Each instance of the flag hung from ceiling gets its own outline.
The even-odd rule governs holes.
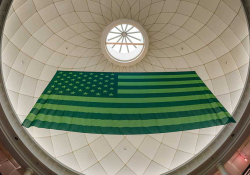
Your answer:
[[[29,114],[23,122],[23,126],[28,127],[34,126],[42,128],[88,133],[109,134],[119,134],[123,135],[134,134],[143,134],[162,133],[179,131],[210,127],[220,125],[224,125],[231,122],[236,122],[206,86],[194,71],[182,72],[139,73],[78,72],[74,71],[57,71],[57,72],[42,94]]]

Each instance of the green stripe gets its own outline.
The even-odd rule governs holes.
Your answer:
[[[202,80],[194,80],[190,81],[174,81],[158,82],[118,82],[118,86],[146,86],[150,85],[148,86],[153,85],[174,85],[189,84],[193,84],[202,83]]]
[[[108,114],[96,113],[92,113],[74,112],[74,117],[78,118],[93,119],[112,120],[141,120],[156,119],[175,118],[186,117],[200,115],[208,114],[212,114],[222,112],[228,113],[224,107],[218,107],[216,108],[209,108],[203,109],[178,112],[158,113],[156,114],[158,115],[150,114],[145,114],[141,115],[135,114]],[[72,117],[72,112],[70,111],[60,110],[40,109],[33,108],[30,113],[36,115],[40,113],[41,114],[50,115],[65,116]]]
[[[165,97],[175,97],[180,96],[185,97],[183,96],[199,95],[211,94],[211,91],[209,90],[202,90],[204,91],[199,91],[183,92],[178,92],[162,93],[154,93],[138,94],[117,94],[116,98],[131,98],[129,99],[138,98],[148,98]]]
[[[131,76],[125,75],[118,75],[118,79],[153,79],[168,78],[181,78],[194,77],[198,77],[197,74],[183,74],[179,75],[139,75],[141,76],[135,75]]]
[[[63,100],[57,100],[49,99],[45,100],[41,99],[38,100],[37,103],[42,104],[50,104],[67,105],[72,106],[91,107],[110,108],[144,108],[161,107],[180,106],[191,105],[200,104],[204,104],[213,102],[217,102],[219,101],[215,98],[210,98],[212,99],[202,99],[196,100],[178,101],[164,102],[144,103],[110,103],[90,102],[73,101]]]
[[[122,82],[161,82],[159,81],[163,82],[162,81],[164,82],[169,81],[167,82],[178,81],[187,81],[200,80],[200,78],[198,77],[189,77],[185,78],[163,78],[159,79],[161,78],[157,79],[120,79],[117,81]]]
[[[198,91],[196,92],[207,90],[209,89],[206,87],[197,87],[195,88],[180,88],[164,89],[118,89],[118,94],[138,94],[155,93],[163,93],[180,92],[189,92]]]
[[[150,134],[159,133],[174,132],[187,130],[204,128],[221,125],[224,125],[231,122],[236,122],[231,118],[222,118],[224,119],[211,120],[209,121],[192,123],[175,125],[161,126],[144,127],[140,128],[134,127],[119,128],[109,127],[100,127],[84,126],[76,124],[77,125],[62,123],[43,122],[38,120],[32,122],[28,120],[25,120],[23,124],[26,127],[35,126],[41,128],[53,129],[69,131],[85,133],[106,134],[111,134],[126,135],[131,134],[129,135],[140,134]]]
[[[70,71],[62,70],[58,70],[56,73],[57,75],[61,73],[64,74],[62,73],[70,74],[71,72],[74,73],[83,73],[84,76],[84,73],[88,73],[101,74],[105,74],[103,75],[110,74],[125,75],[129,76],[142,75],[144,76],[145,75],[179,75],[192,74],[196,74],[196,72],[194,71],[188,71],[172,72],[99,72],[83,71],[85,72],[81,71]]]
[[[203,83],[198,83],[200,84],[191,84],[175,85],[164,85],[148,86],[118,86],[119,89],[160,89],[175,88],[181,88],[196,87],[205,87],[207,86]]]
[[[181,75],[192,74],[196,74],[196,72],[194,71],[183,71],[179,72],[132,72],[134,73],[128,72],[130,73],[125,72],[113,73],[119,75],[135,76],[142,75],[142,76],[149,75]],[[114,72],[109,72],[112,73]],[[102,73],[101,71],[100,73]]]
[[[44,99],[44,100],[48,99],[61,100],[78,101],[89,102],[94,102],[113,103],[145,103],[162,102],[181,101],[195,100],[204,99],[214,98],[216,97],[212,94],[197,95],[187,96],[170,97],[166,97],[148,98],[133,98],[132,100],[127,98],[114,98],[96,97],[87,97],[75,96],[57,95],[50,95],[42,94],[39,99]]]
[[[171,112],[184,111],[194,110],[203,109],[214,107],[222,107],[222,105],[218,102],[212,102],[214,103],[201,104],[191,105],[172,107],[166,107],[146,108],[108,108],[88,107],[84,107],[63,105],[40,104],[38,103],[33,107],[40,109],[44,108],[48,109],[57,110],[62,110],[76,112],[96,113],[116,114],[134,114],[161,113]]]
[[[61,116],[50,115],[38,114],[39,115],[30,114],[26,119],[32,121],[33,117],[36,120],[45,121],[49,122],[75,124],[86,126],[91,126],[96,127],[94,126],[109,127],[142,127],[159,126],[163,126],[174,125],[191,123],[208,121],[212,119],[214,120],[226,118],[224,117],[231,117],[224,112],[219,112],[221,113],[213,114],[207,114],[196,116],[177,118],[170,118],[154,120],[155,119],[149,120],[111,120],[113,121],[107,120],[90,119],[76,118]]]

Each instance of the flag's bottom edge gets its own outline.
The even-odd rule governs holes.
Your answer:
[[[170,132],[174,132],[190,130],[198,129],[228,124],[229,123],[236,123],[234,119],[231,117],[226,117],[222,119],[213,120],[202,122],[174,125],[161,126],[141,127],[110,127],[90,126],[86,126],[73,124],[61,123],[43,121],[37,120],[31,121],[27,119],[26,118],[22,125],[28,128],[32,126],[39,127],[37,128],[42,128],[60,130],[76,132],[84,133],[101,134],[122,135],[130,135],[149,134],[166,133]]]

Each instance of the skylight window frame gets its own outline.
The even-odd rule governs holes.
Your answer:
[[[101,48],[104,55],[109,61],[117,65],[124,66],[129,66],[137,63],[142,59],[143,59],[147,52],[149,43],[149,39],[147,33],[143,27],[138,23],[132,20],[122,19],[121,19],[114,22],[107,26],[105,30],[103,31],[101,41]],[[141,34],[142,37],[137,38],[139,42],[134,42],[135,39],[133,39],[133,35],[137,36],[133,33],[136,33]],[[120,46],[117,48],[120,48],[125,47],[122,49],[126,49],[125,53],[121,53],[121,50],[114,49],[111,49],[111,47]],[[128,37],[122,37],[122,33],[125,31],[132,35]],[[110,33],[116,34],[112,36],[114,41],[112,41],[111,37],[107,39],[107,38]],[[131,49],[131,46],[134,46],[134,49]],[[114,36],[117,35],[116,37]]]

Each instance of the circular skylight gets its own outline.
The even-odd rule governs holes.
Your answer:
[[[134,26],[127,24],[120,24],[112,29],[109,33],[106,40],[106,45],[111,45],[111,48],[115,50],[116,52],[121,53],[130,53],[134,51],[136,49],[142,49],[144,44],[143,36],[142,35],[140,31]]]
[[[103,33],[102,38],[102,50],[106,58],[107,58],[112,62],[119,65],[126,66],[134,64],[138,62],[142,58],[143,58],[147,51],[148,45],[148,39],[146,31],[137,23],[135,21],[122,19],[124,20],[119,20],[112,23],[108,26],[107,27]]]

